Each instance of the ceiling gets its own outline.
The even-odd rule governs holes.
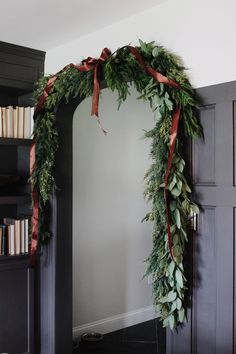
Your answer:
[[[96,31],[111,24],[122,20],[157,5],[166,0],[93,0],[89,1],[81,0],[11,0],[0,1],[0,11],[1,15],[0,28],[1,35],[0,40],[3,41],[44,50],[48,50],[72,40]]]

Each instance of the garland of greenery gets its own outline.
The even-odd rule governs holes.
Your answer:
[[[145,137],[152,140],[151,151],[152,164],[145,176],[146,186],[144,194],[147,200],[151,202],[151,211],[145,216],[144,220],[153,222],[153,249],[147,260],[147,274],[152,275],[153,295],[154,304],[161,316],[164,326],[175,328],[186,320],[185,301],[186,279],[184,275],[183,260],[191,213],[198,212],[198,207],[190,201],[191,191],[186,178],[183,145],[185,137],[195,138],[202,135],[202,129],[196,111],[196,100],[194,91],[185,74],[183,65],[179,58],[153,42],[145,43],[140,40],[140,46],[136,47],[147,65],[179,84],[180,89],[159,83],[146,73],[131,53],[127,46],[120,48],[107,59],[102,65],[105,80],[108,88],[118,92],[118,101],[119,105],[126,100],[131,84],[135,87],[142,99],[149,102],[151,108],[155,115],[155,126],[149,131],[145,131]],[[36,151],[36,164],[30,180],[38,194],[39,216],[39,241],[44,244],[50,237],[49,224],[46,219],[49,201],[54,183],[55,154],[58,147],[58,135],[55,123],[55,114],[56,106],[63,97],[69,102],[70,98],[79,95],[85,98],[93,94],[94,76],[93,70],[81,72],[70,66],[57,75],[57,79],[46,100],[43,109],[38,115],[35,123],[34,136]],[[168,182],[168,200],[170,216],[172,243],[172,257],[168,244],[166,213],[166,208],[164,196],[164,178],[168,159],[170,142],[170,131],[173,113],[177,106],[181,108],[181,114],[178,136]],[[35,95],[36,103],[41,98],[50,76],[40,79]]]

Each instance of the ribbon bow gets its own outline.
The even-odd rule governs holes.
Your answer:
[[[39,99],[35,111],[35,118],[40,111],[41,111],[50,92],[54,86],[55,82],[60,74],[66,70],[70,67],[72,67],[81,72],[85,72],[93,70],[94,72],[94,85],[92,102],[92,106],[91,115],[96,115],[100,128],[106,135],[107,131],[101,126],[98,109],[99,104],[100,86],[100,73],[102,64],[108,59],[111,54],[110,50],[108,48],[104,48],[99,58],[98,59],[90,57],[82,61],[82,65],[76,65],[71,63],[67,65],[61,70],[57,73],[51,76],[48,81],[44,89],[43,93]]]
[[[99,108],[98,110],[99,105],[100,85],[100,78],[101,68],[102,64],[106,61],[111,54],[110,50],[108,48],[104,48],[99,58],[100,59],[97,59],[89,57],[86,59],[82,61],[82,65],[76,67],[78,71],[85,72],[92,70],[94,70],[94,80],[93,85],[94,83],[93,92],[92,105],[91,116],[95,115],[97,118],[100,127],[102,131],[106,134],[107,132],[101,125],[101,123],[99,117]]]

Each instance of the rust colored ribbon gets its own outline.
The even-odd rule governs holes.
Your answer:
[[[164,178],[164,195],[166,211],[167,230],[168,236],[168,246],[171,257],[174,260],[172,249],[171,223],[169,210],[168,199],[168,179],[171,168],[178,133],[178,129],[180,114],[180,109],[178,106],[173,114],[172,119],[172,123],[170,133],[170,148],[168,160]],[[157,82],[162,83],[175,88],[180,88],[179,84],[156,71],[152,68],[146,65],[144,60],[137,48],[128,45],[128,48],[139,64],[150,76],[154,78]]]
[[[36,256],[38,241],[38,222],[39,210],[37,192],[35,188],[33,186],[32,191],[33,206],[32,225],[31,245],[30,254],[30,265],[34,267],[36,260]],[[35,166],[35,143],[33,142],[30,148],[30,176],[32,176]]]
[[[127,46],[130,51],[135,58],[139,64],[147,73],[148,74],[154,78],[157,82],[165,84],[173,87],[180,88],[180,86],[179,84],[163,75],[152,68],[146,65],[146,64],[143,58],[137,48],[131,46]]]
[[[168,245],[171,257],[174,259],[173,257],[172,248],[172,238],[170,226],[170,218],[168,202],[168,179],[174,154],[176,143],[177,138],[179,121],[180,115],[180,108],[177,108],[173,115],[172,119],[172,123],[170,135],[170,149],[164,180],[164,195],[166,207],[167,230],[168,232]]]
[[[51,76],[48,81],[44,89],[43,93],[39,99],[35,111],[35,117],[41,111],[49,94],[53,87],[59,75],[70,67],[72,67],[81,72],[85,72],[93,70],[94,72],[94,76],[93,85],[94,83],[93,91],[92,106],[91,115],[95,115],[97,117],[98,123],[102,131],[106,134],[107,132],[102,126],[99,117],[99,108],[98,110],[99,105],[100,85],[100,76],[99,78],[102,63],[106,61],[111,54],[110,50],[108,48],[104,48],[99,58],[98,59],[90,57],[82,61],[82,65],[68,64],[61,70],[57,73]]]

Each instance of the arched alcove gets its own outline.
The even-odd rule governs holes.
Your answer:
[[[60,102],[56,112],[56,122],[59,135],[59,150],[57,151],[55,176],[57,187],[54,191],[51,202],[52,217],[51,218],[53,237],[50,243],[43,247],[43,253],[40,264],[40,320],[41,354],[72,354],[72,297],[73,289],[72,282],[73,236],[72,221],[73,211],[73,119],[79,109],[79,105],[83,101],[80,97],[76,97],[66,104],[65,101]],[[101,97],[100,108],[103,126],[109,130],[108,137],[103,136],[94,117],[90,117],[90,111],[91,99],[88,99],[89,105],[89,111],[86,118],[90,121],[103,144],[110,144],[115,135],[114,143],[119,143],[118,148],[122,146],[119,135],[127,147],[129,136],[137,143],[131,145],[131,149],[139,143],[141,150],[145,145],[145,150],[142,154],[141,173],[140,172],[138,199],[142,201],[142,205],[137,214],[136,225],[146,231],[142,242],[145,243],[145,237],[148,233],[149,240],[148,242],[151,247],[151,224],[141,224],[141,220],[148,208],[143,199],[142,193],[143,189],[143,176],[150,163],[148,160],[149,144],[140,140],[143,134],[142,129],[150,129],[153,124],[153,115],[148,104],[144,105],[143,101],[134,101],[137,96],[136,90],[132,90],[132,102],[124,118],[124,113],[129,103],[129,99],[118,112],[119,122],[115,121],[114,117],[110,117],[116,125],[110,125],[106,118],[108,114],[102,108],[108,106],[111,114],[117,112],[116,94],[109,93],[112,97],[111,101],[104,99],[104,105]],[[81,126],[81,133],[93,144],[93,136],[91,139],[89,131],[83,131]],[[133,164],[137,167],[139,157],[139,152],[127,151],[138,160]],[[143,264],[139,271],[137,280],[141,283],[144,267]],[[124,166],[127,174],[131,170],[130,166]],[[137,118],[140,124],[135,124],[132,132],[132,125]],[[146,289],[146,293],[151,300],[151,291]],[[104,156],[100,156],[102,162],[101,165],[105,163]],[[132,108],[133,118],[129,120],[131,113]],[[132,186],[132,180],[126,181]],[[148,287],[147,280],[144,287]],[[107,86],[103,84],[103,90]],[[139,111],[142,106],[144,110]],[[126,162],[131,161],[126,158]],[[120,154],[119,159],[123,158]]]
[[[142,219],[150,209],[143,197],[144,183],[143,179],[145,171],[150,167],[149,153],[151,140],[143,139],[144,130],[150,130],[154,124],[154,117],[148,102],[136,99],[137,95],[136,89],[132,88],[124,104],[117,110],[117,94],[108,89],[102,90],[99,107],[100,114],[103,126],[109,131],[106,137],[99,128],[95,118],[90,116],[91,106],[91,97],[84,100],[76,109],[73,121],[73,289],[74,300],[73,310],[75,335],[85,331],[97,330],[104,333],[116,330],[146,319],[153,314],[152,307],[151,289],[147,279],[141,281],[145,270],[144,260],[150,255],[152,227],[152,223],[141,223]],[[112,319],[118,315],[119,319]]]

